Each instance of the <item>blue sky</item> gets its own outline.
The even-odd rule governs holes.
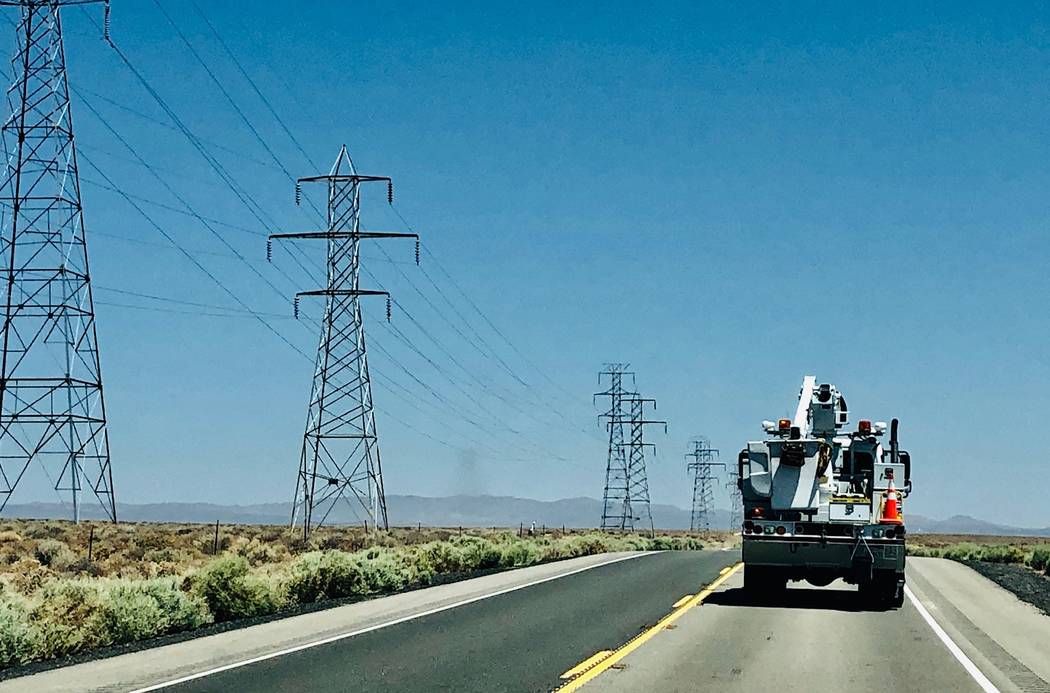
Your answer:
[[[908,510],[938,517],[962,512],[1021,525],[1050,525],[1044,500],[1050,490],[1040,429],[1048,414],[1047,222],[1050,149],[1050,10],[1025,4],[908,6],[867,10],[795,3],[665,3],[639,14],[637,4],[315,3],[309,10],[286,3],[202,3],[209,18],[307,152],[304,158],[234,66],[190,2],[171,2],[165,8],[284,167],[297,176],[323,172],[345,141],[361,171],[394,177],[399,211],[424,238],[423,270],[414,268],[410,243],[365,250],[365,265],[426,331],[395,310],[393,325],[454,377],[459,389],[380,325],[382,304],[367,309],[387,493],[483,492],[549,499],[601,493],[606,451],[591,400],[602,361],[629,361],[671,429],[651,432],[660,452],[649,466],[653,501],[688,506],[690,490],[683,454],[692,435],[706,434],[730,461],[762,421],[789,412],[803,373],[838,384],[857,416],[902,419],[902,441],[914,458],[916,489]],[[182,135],[157,123],[167,117],[104,44],[84,11],[66,11],[67,41],[117,492],[126,503],[174,500],[248,503],[290,499],[297,464],[312,366],[251,318],[119,293],[128,291],[201,304],[231,307],[232,301],[102,181],[93,164],[129,192],[151,201],[142,207],[211,271],[307,354],[316,349],[316,335],[290,318],[292,293],[318,284],[280,248],[267,266],[262,233],[316,227],[308,207],[295,208],[292,186],[151,1],[113,3],[113,39],[258,207],[250,214]],[[157,207],[180,202],[133,159],[95,111],[200,213],[222,221],[221,235],[277,289],[267,285],[194,218]],[[378,189],[364,201],[366,226],[404,231]],[[457,334],[479,332],[529,388]],[[447,281],[445,269],[520,352],[501,340]],[[431,336],[490,387],[485,392],[450,364]],[[456,405],[439,404],[398,363]]]

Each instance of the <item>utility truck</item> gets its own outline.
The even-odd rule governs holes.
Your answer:
[[[838,577],[858,586],[862,595],[873,603],[900,607],[904,600],[905,533],[901,502],[911,491],[909,454],[898,447],[896,418],[889,425],[888,449],[880,442],[887,429],[886,423],[861,420],[852,430],[845,399],[833,384],[817,384],[815,376],[805,376],[794,418],[762,422],[767,439],[751,442],[738,454],[739,482],[743,500],[742,548],[745,590],[766,597],[785,589],[788,580],[806,580],[815,586],[826,586]]]

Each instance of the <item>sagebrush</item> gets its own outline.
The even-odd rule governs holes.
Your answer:
[[[166,533],[141,525],[123,529],[125,545],[93,541],[91,562],[70,545],[70,535],[81,531],[67,523],[41,522],[0,530],[0,668],[40,659],[53,658],[202,627],[211,623],[264,616],[294,607],[328,600],[365,598],[423,586],[487,570],[511,568],[610,551],[700,549],[700,540],[689,536],[649,537],[566,532],[520,537],[513,532],[485,531],[478,535],[449,530],[367,534],[353,529],[319,532],[308,545],[279,528],[248,528],[215,539],[214,528],[182,527]],[[209,550],[224,553],[209,556]]]
[[[944,558],[964,562],[978,561],[992,563],[1018,564],[1027,566],[1050,577],[1050,543],[1035,543],[1039,540],[1023,540],[1013,539],[1006,542],[1000,538],[994,542],[977,540],[954,542],[943,542],[924,537],[920,540],[908,544],[908,555]]]

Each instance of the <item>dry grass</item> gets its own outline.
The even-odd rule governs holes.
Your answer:
[[[1024,565],[1033,570],[1050,576],[1050,540],[1045,537],[1024,537],[969,535],[939,535],[911,534],[908,539],[908,555],[940,557],[965,562],[976,562]]]
[[[259,526],[219,527],[187,524],[75,524],[61,521],[8,520],[0,523],[0,668],[198,628],[210,623],[266,615],[305,604],[339,598],[363,598],[418,587],[490,569],[509,568],[610,551],[662,549],[693,549],[736,539],[727,533],[710,533],[704,541],[682,532],[654,537],[557,530],[519,537],[517,531],[402,528],[369,533],[358,527],[326,528],[313,533],[308,543],[287,527]]]
[[[142,579],[180,575],[190,569],[199,568],[219,555],[231,554],[245,557],[251,566],[283,563],[302,553],[334,549],[351,552],[375,546],[394,548],[447,540],[463,534],[484,537],[504,536],[512,530],[493,528],[393,528],[388,532],[367,532],[361,527],[325,527],[313,532],[308,543],[303,543],[300,533],[283,526],[245,525],[220,525],[217,543],[215,525],[163,523],[82,523],[78,525],[62,520],[13,520],[0,520],[0,582],[38,583],[50,576],[84,575]],[[740,538],[730,532],[714,531],[701,537],[706,545],[734,544]],[[554,528],[541,533],[548,538],[589,534],[594,531]],[[660,532],[661,536],[684,538],[697,535],[673,530]],[[89,562],[89,537],[93,537]]]

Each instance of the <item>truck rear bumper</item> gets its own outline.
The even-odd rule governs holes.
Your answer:
[[[900,574],[904,573],[905,557],[904,539],[876,540],[870,539],[865,542],[846,537],[809,538],[799,537],[750,536],[744,535],[743,539],[742,554],[745,565],[776,567],[794,579],[805,579],[809,576],[819,574],[846,578],[850,582],[862,581],[870,577],[873,571],[890,571]]]

